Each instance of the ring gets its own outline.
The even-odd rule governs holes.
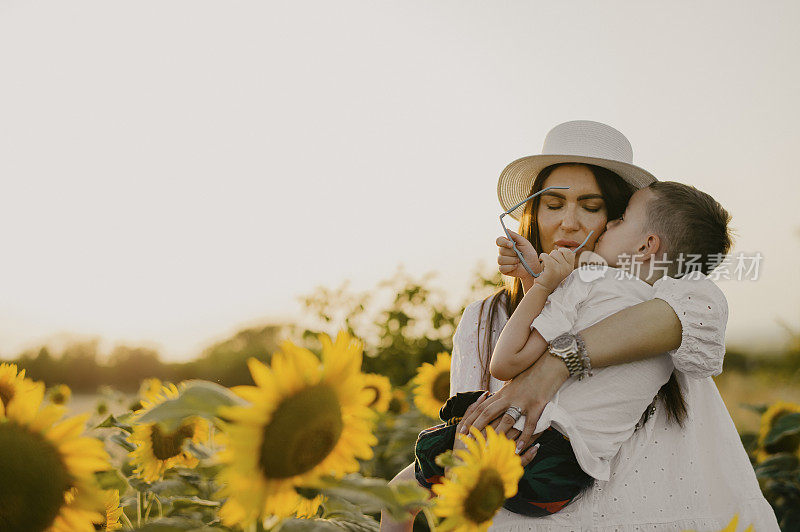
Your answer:
[[[518,407],[514,406],[510,406],[505,412],[505,414],[509,415],[514,419],[514,423],[516,423],[523,414],[521,410]]]

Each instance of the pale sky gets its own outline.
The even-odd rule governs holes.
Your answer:
[[[759,281],[720,281],[730,305],[728,343],[784,341],[778,318],[800,328],[800,293],[796,265],[800,256],[800,175],[794,154],[800,145],[800,2],[645,2],[397,1],[157,1],[141,2],[0,0],[0,221],[4,254],[0,266],[0,357],[9,357],[68,332],[160,349],[164,359],[185,359],[244,325],[301,313],[298,296],[349,280],[355,289],[368,289],[403,265],[413,276],[439,271],[438,284],[460,302],[480,260],[488,270],[496,264],[499,205],[495,186],[502,168],[515,158],[540,152],[545,133],[557,123],[577,119],[599,120],[621,130],[633,144],[635,162],[662,179],[689,183],[715,196],[731,213],[738,236],[734,252],[763,253]]]

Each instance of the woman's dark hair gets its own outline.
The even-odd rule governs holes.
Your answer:
[[[484,351],[478,345],[478,358],[481,364],[481,389],[489,390],[490,375],[489,366],[493,350],[492,339],[492,327],[498,307],[501,303],[505,304],[506,313],[510,318],[524,296],[521,281],[515,277],[510,287],[503,286],[481,302],[478,320],[479,331],[485,304],[489,302],[485,333]],[[622,216],[634,191],[633,187],[615,173],[605,168],[594,165],[583,164],[592,171],[605,202],[608,220],[613,220]],[[538,252],[543,252],[538,227],[538,209],[541,196],[537,196],[533,200],[526,203],[520,221],[519,234],[529,240]],[[658,395],[664,400],[669,417],[681,424],[686,414],[686,406],[673,372],[669,382],[662,387]],[[575,163],[559,163],[547,167],[540,171],[533,183],[529,196],[543,189],[545,182],[555,168]]]

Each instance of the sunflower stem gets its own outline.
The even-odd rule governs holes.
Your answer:
[[[159,518],[163,518],[163,511],[162,504],[160,501],[160,500],[157,495],[154,494],[154,498],[157,504],[159,513]]]
[[[121,516],[125,524],[130,530],[134,530],[134,527],[132,523],[123,510]]]
[[[423,506],[422,511],[426,519],[428,526],[431,531],[436,530],[436,520],[428,506]]]
[[[142,493],[137,491],[137,528],[142,526]]]
[[[146,492],[145,495],[145,510],[144,519],[145,523],[146,523],[148,519],[153,505],[152,502],[153,502],[151,496],[154,495],[150,492]]]

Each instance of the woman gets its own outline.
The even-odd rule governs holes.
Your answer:
[[[606,482],[596,481],[588,492],[558,513],[542,518],[528,518],[500,509],[491,530],[720,530],[738,513],[741,525],[754,524],[757,531],[778,530],[774,514],[760,491],[751,466],[728,413],[710,376],[721,373],[727,306],[723,293],[702,274],[678,279],[666,278],[654,299],[618,313],[581,332],[594,368],[623,363],[669,351],[675,365],[679,389],[666,390],[649,419],[622,447],[612,463],[612,478]],[[630,194],[621,180],[639,189],[655,178],[632,164],[632,153],[626,138],[612,128],[595,122],[577,121],[559,125],[548,134],[542,155],[516,160],[502,174],[498,189],[502,204],[507,207],[548,186],[571,186],[557,195],[540,196],[514,212],[521,218],[520,233],[533,245],[521,250],[529,265],[538,269],[537,250],[548,253],[556,246],[575,248],[593,230],[585,249],[592,250],[607,221],[618,217]],[[451,394],[484,388],[497,393],[470,408],[458,428],[465,433],[471,424],[480,429],[490,424],[518,441],[524,465],[533,458],[534,427],[543,407],[570,375],[561,359],[546,355],[524,373],[505,384],[488,376],[490,352],[511,312],[534,280],[510,248],[509,239],[498,238],[500,272],[515,279],[511,289],[503,288],[487,301],[476,301],[466,308],[455,334],[451,378]],[[527,415],[512,428],[513,418],[504,412],[514,405]],[[681,414],[681,397],[686,410]],[[516,187],[516,196],[507,192]],[[493,324],[487,336],[487,323]]]

